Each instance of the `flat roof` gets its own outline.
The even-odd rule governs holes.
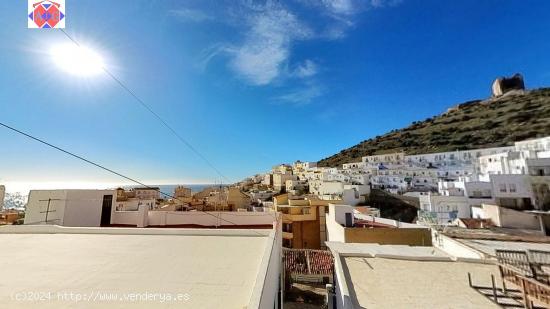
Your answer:
[[[550,251],[550,244],[546,243],[523,242],[519,241],[497,241],[493,240],[471,239],[454,239],[466,245],[484,253],[490,256],[496,256],[495,250],[501,249],[506,250],[519,250],[517,251],[533,250]]]
[[[400,260],[385,258],[355,257],[342,257],[343,270],[350,294],[352,304],[356,308],[475,308],[501,308],[469,286],[467,274],[472,273],[474,284],[491,287],[491,274],[499,278],[498,268],[494,265],[462,262]],[[496,280],[499,285],[500,280]]]
[[[9,283],[0,285],[0,303],[7,308],[65,308],[69,307],[102,308],[109,306],[120,308],[241,308],[248,307],[262,268],[264,256],[273,243],[270,230],[238,230],[105,228],[71,228],[51,226],[12,226],[0,228],[0,242],[2,246],[0,264],[8,266],[3,268],[2,275]],[[49,297],[45,299],[32,301],[20,297],[27,297],[28,293],[41,293]],[[145,298],[146,293],[175,297],[173,301],[161,301],[159,296],[153,300]],[[70,293],[94,299],[76,301],[61,297]],[[100,300],[96,297],[115,294],[119,300]],[[138,300],[129,298],[138,293]]]
[[[347,243],[328,241],[324,243],[327,245],[334,254],[345,256],[356,256],[379,257],[386,257],[416,259],[453,261],[453,258],[441,250],[434,247],[422,246],[394,245],[382,245],[375,243]]]
[[[488,298],[469,286],[468,273],[471,273],[472,281],[475,286],[491,287],[491,274],[495,276],[497,288],[501,284],[498,267],[494,264],[467,260],[459,260],[434,247],[423,247],[400,245],[390,245],[326,242],[334,256],[335,270],[343,300],[350,303],[352,308],[450,308],[499,308]]]

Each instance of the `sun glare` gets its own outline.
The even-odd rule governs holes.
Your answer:
[[[82,76],[91,76],[102,72],[104,65],[103,60],[99,54],[88,48],[82,46],[80,47],[73,44],[67,44],[65,45],[57,45],[52,48],[50,52],[51,56],[56,64],[58,66],[63,70],[71,74]]]

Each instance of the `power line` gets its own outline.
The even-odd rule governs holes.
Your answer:
[[[30,134],[24,132],[8,125],[0,121],[0,125],[8,129],[40,143],[64,153],[68,155],[83,161],[89,164],[111,173],[147,188],[154,190],[167,197],[175,199],[183,203],[183,201],[174,196],[163,192],[158,188],[152,187],[147,185],[142,182],[130,177],[124,175],[100,164],[94,162],[81,156],[59,147],[52,144]],[[224,221],[233,225],[239,225],[235,223],[205,211],[198,210],[219,220]],[[258,234],[263,236],[263,234],[259,233]]]
[[[171,126],[158,114],[147,104],[133,91],[127,86],[118,78],[106,68],[107,67],[102,66],[103,71],[110,77],[123,89],[132,97],[143,107],[148,111],[165,127],[179,140],[185,145],[194,153],[200,158],[213,170],[221,177],[229,183],[232,182],[218,169],[200,152],[188,141],[175,131],[172,126]],[[76,40],[67,33],[64,29],[60,28],[61,32],[63,32],[65,36],[79,47],[82,47]]]

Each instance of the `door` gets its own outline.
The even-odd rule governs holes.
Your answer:
[[[101,226],[106,226],[110,225],[111,213],[112,207],[113,195],[104,195],[103,200],[102,206],[101,221]]]

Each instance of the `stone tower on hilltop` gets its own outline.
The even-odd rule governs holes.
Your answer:
[[[524,80],[522,74],[517,73],[510,77],[502,77],[498,78],[493,82],[492,87],[492,93],[493,97],[497,97],[501,96],[510,91],[515,90],[525,90]]]

